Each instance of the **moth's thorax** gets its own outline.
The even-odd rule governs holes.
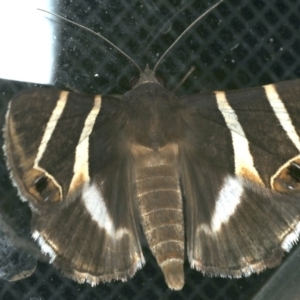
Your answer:
[[[177,99],[174,94],[157,83],[145,83],[135,88],[124,95],[123,99],[128,116],[128,129],[129,137],[132,142],[141,144],[145,146],[155,148],[162,147],[168,143],[177,141],[179,136],[180,128]]]

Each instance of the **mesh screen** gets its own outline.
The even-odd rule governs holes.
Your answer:
[[[221,5],[203,19],[184,36],[161,63],[158,73],[165,78],[168,87],[173,88],[183,77],[191,67],[195,65],[195,70],[178,91],[179,95],[214,90],[244,88],[300,77],[300,40],[298,32],[300,24],[300,0],[225,0]],[[144,253],[148,264],[126,283],[118,282],[107,284],[101,284],[93,288],[88,284],[78,284],[64,277],[50,265],[39,261],[36,270],[32,276],[21,281],[11,282],[0,281],[0,299],[29,299],[33,300],[52,299],[199,299],[250,299],[277,270],[268,270],[261,274],[241,279],[208,278],[190,268],[186,261],[185,268],[186,284],[181,292],[173,292],[168,290],[162,274],[149,250],[145,246]],[[57,1],[57,12],[107,37],[136,61],[143,68],[148,64],[152,67],[168,47],[190,23],[209,8],[215,2],[202,0],[192,1],[177,0],[171,1],[161,0],[157,1],[85,0]],[[55,72],[55,85],[61,88],[66,87],[87,93],[122,94],[128,90],[130,79],[138,74],[134,66],[114,49],[92,34],[58,20],[49,16],[58,31],[59,46],[57,50],[59,55]],[[1,199],[0,210],[6,220],[18,234],[28,238],[30,229],[30,212],[26,204],[20,202],[15,189],[11,186],[6,168],[2,158],[0,169],[1,173],[0,190]],[[4,80],[0,80],[1,101],[0,108],[2,125],[9,99],[16,93],[35,85]]]

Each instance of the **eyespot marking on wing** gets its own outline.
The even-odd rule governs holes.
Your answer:
[[[270,181],[271,188],[279,192],[288,193],[292,193],[299,192],[300,190],[300,155],[299,155],[289,160],[280,167],[271,178]]]

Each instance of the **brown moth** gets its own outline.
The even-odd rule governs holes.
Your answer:
[[[164,274],[169,289],[180,290],[184,284],[183,262],[186,250],[191,267],[211,276],[234,277],[246,276],[280,264],[284,252],[298,240],[300,228],[300,100],[300,80],[295,80],[248,89],[225,92],[221,91],[179,97],[161,85],[155,77],[155,71],[162,57],[152,72],[148,67],[140,73],[140,78],[134,88],[121,96],[88,95],[51,89],[36,89],[23,92],[12,99],[7,113],[4,134],[7,163],[22,199],[28,201],[32,209],[32,236],[40,245],[43,252],[49,255],[51,262],[67,276],[79,282],[89,282],[93,285],[113,280],[125,281],[136,273],[145,263],[140,243],[141,235],[145,236],[151,250]]]

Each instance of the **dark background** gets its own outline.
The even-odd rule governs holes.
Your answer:
[[[193,65],[197,68],[178,91],[180,95],[207,91],[251,87],[300,77],[300,0],[225,0],[221,5],[203,19],[185,35],[160,65],[158,73],[165,78],[168,87],[172,89]],[[260,289],[269,284],[269,280],[280,275],[282,268],[268,270],[261,274],[239,279],[206,278],[200,273],[190,269],[187,261],[185,266],[186,284],[181,292],[173,292],[167,289],[162,274],[150,252],[145,247],[146,266],[131,280],[125,283],[119,282],[100,284],[94,288],[87,284],[77,284],[65,278],[51,266],[45,263],[38,263],[37,270],[30,278],[13,283],[0,280],[0,299],[28,299],[32,300],[57,299],[252,299]],[[85,0],[57,1],[58,7],[56,12],[104,35],[135,60],[143,70],[147,63],[152,67],[167,48],[188,25],[215,3],[214,1],[157,1]],[[139,74],[131,63],[99,38],[80,29],[48,16],[57,27],[59,44],[56,50],[59,54],[54,76],[55,86],[59,88],[68,88],[87,93],[122,94],[129,89],[131,78]],[[5,165],[2,158],[0,166],[0,211],[6,220],[18,234],[25,238],[29,236],[30,212],[26,204],[20,202],[15,189],[11,186]],[[36,85],[4,80],[0,80],[0,114],[2,125],[9,99],[18,92]],[[268,299],[275,299],[275,290],[271,289]],[[290,282],[288,277],[284,277],[279,285]],[[293,266],[300,265],[297,255]],[[300,295],[293,298],[289,295],[287,299],[299,299]],[[296,275],[300,279],[300,270]]]

